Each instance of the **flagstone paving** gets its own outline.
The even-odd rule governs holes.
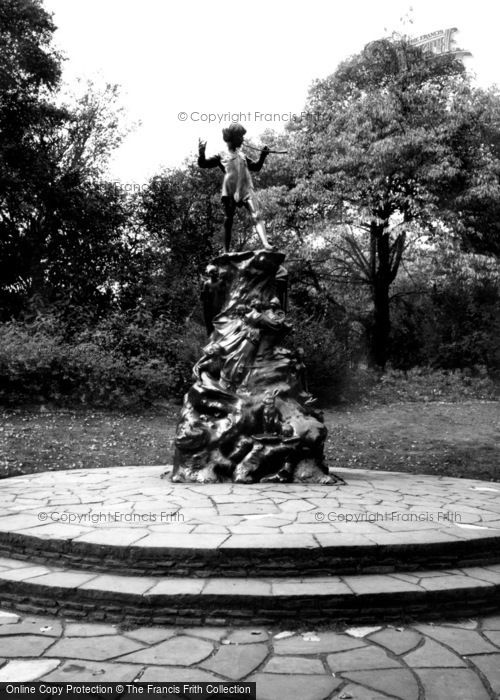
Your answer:
[[[322,572],[347,574],[401,572],[404,577],[391,583],[395,592],[417,581],[402,570],[473,566],[500,562],[500,485],[474,480],[358,470],[337,470],[346,479],[346,485],[259,484],[175,484],[160,478],[165,467],[135,467],[47,472],[6,479],[0,482],[0,556],[15,556],[20,551],[31,558],[32,577],[45,573],[43,563],[55,563],[73,568],[123,572],[124,560],[130,573],[167,575],[174,569],[177,576],[288,576]],[[66,586],[85,586],[89,574],[82,570],[66,581]],[[448,583],[439,575],[427,588],[442,590]],[[492,575],[479,568],[477,578],[488,583]],[[9,571],[10,581],[25,574]],[[366,580],[363,585],[378,585],[376,579]]]
[[[500,578],[500,486],[479,481],[391,473],[340,470],[347,483],[341,486],[290,485],[176,484],[160,479],[161,467],[128,467],[29,475],[0,481],[0,585],[4,610],[0,610],[0,682],[57,681],[256,681],[258,700],[380,700],[384,698],[407,700],[490,700],[500,697],[500,615],[484,614],[498,609]],[[423,609],[456,617],[443,622],[381,623],[381,611],[392,612],[391,604],[399,614],[393,619],[423,619]],[[333,627],[335,620],[356,619],[356,627]],[[257,626],[239,626],[248,619]]]
[[[164,627],[125,629],[110,624],[88,623],[0,611],[0,682],[57,681],[91,681],[140,682],[256,681],[258,700],[342,700],[381,700],[389,698],[407,700],[492,700],[500,695],[500,616],[427,624],[393,625],[300,631],[254,627]]]

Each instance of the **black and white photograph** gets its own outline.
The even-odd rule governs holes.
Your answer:
[[[37,698],[141,700],[500,700],[500,42],[500,10],[490,0],[464,1],[241,2],[222,0],[0,0],[0,700]]]

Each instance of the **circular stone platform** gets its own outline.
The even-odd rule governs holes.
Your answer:
[[[219,624],[353,621],[357,622],[415,616],[485,614],[500,607],[500,486],[477,481],[381,472],[342,470],[347,485],[175,484],[160,478],[163,467],[140,467],[52,472],[7,479],[0,482],[0,605],[20,611],[56,614],[75,618],[151,624]]]
[[[347,483],[340,486],[300,485],[174,484],[160,477],[165,468],[140,466],[105,469],[49,472],[12,478],[0,482],[0,556],[27,557],[37,562],[66,563],[100,571],[122,570],[125,563],[128,573],[183,576],[278,576],[332,574],[386,573],[390,571],[496,563],[500,561],[500,486],[479,481],[395,473],[339,470]]]

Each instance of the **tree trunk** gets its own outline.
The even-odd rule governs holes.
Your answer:
[[[30,251],[30,297],[35,306],[43,306],[46,295],[46,284],[45,267],[43,261],[45,253],[46,242],[43,230],[43,222],[38,218],[31,221],[29,229]]]
[[[387,221],[378,220],[371,221],[370,228],[370,277],[374,314],[370,337],[370,358],[373,365],[384,370],[389,356],[391,324],[390,315],[390,287],[397,275],[405,246],[406,234],[403,230],[393,241],[387,229]]]
[[[389,285],[384,279],[377,282],[373,291],[374,313],[374,318],[371,341],[371,355],[372,363],[376,366],[384,369],[388,359],[389,347],[389,339],[391,327],[390,319],[389,298]]]
[[[389,292],[391,281],[391,256],[389,235],[385,232],[383,224],[373,221],[370,229],[371,242],[373,275],[372,280],[372,296],[374,308],[374,316],[370,342],[370,352],[371,362],[377,367],[384,369],[388,359],[389,347],[389,339],[391,327],[390,321]]]

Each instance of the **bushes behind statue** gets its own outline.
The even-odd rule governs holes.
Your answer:
[[[58,323],[57,317],[48,315],[29,322],[16,321],[0,324],[0,403],[10,405],[51,402],[64,405],[84,404],[105,407],[137,407],[181,395],[189,379],[193,356],[203,334],[200,327],[188,324],[180,330],[164,319],[146,322],[131,315],[115,315],[88,329],[70,335]]]

